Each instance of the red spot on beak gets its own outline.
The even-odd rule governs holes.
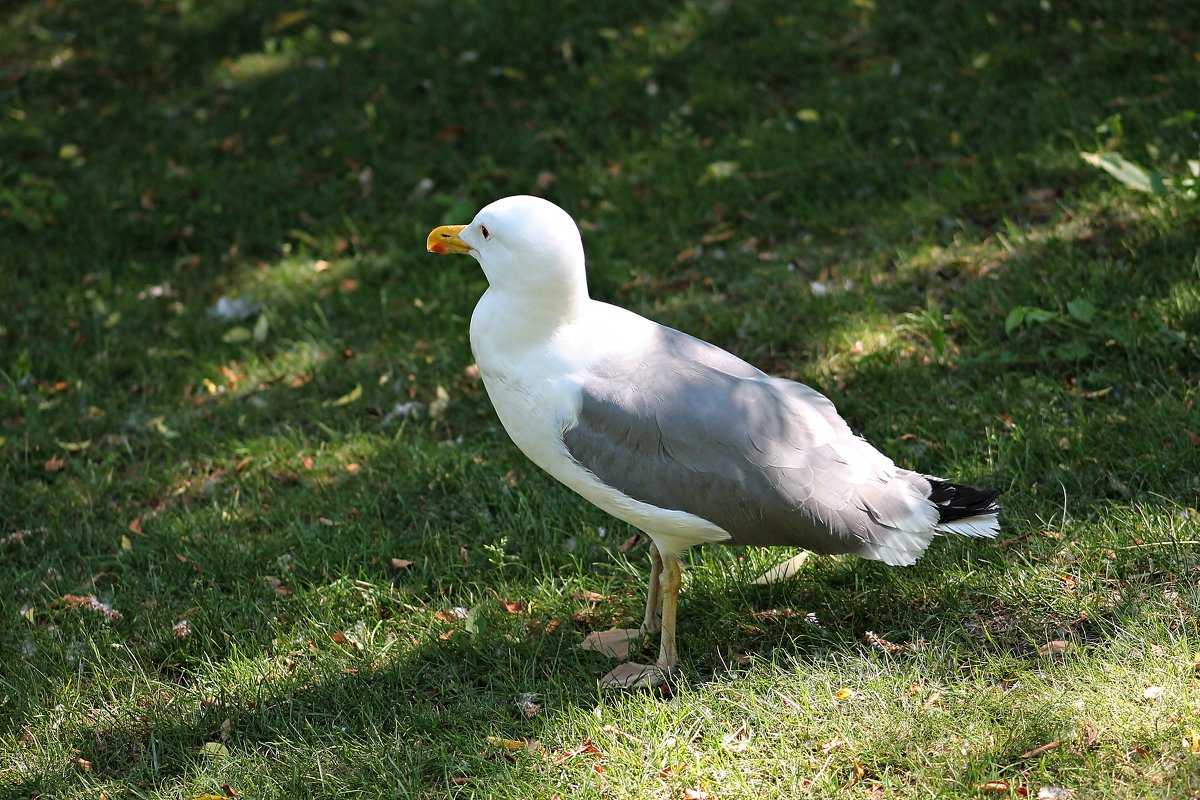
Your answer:
[[[446,252],[444,244],[440,242],[436,242],[431,245],[429,249],[434,253],[443,254]]]

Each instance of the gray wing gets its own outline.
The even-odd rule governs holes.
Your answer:
[[[660,325],[655,336],[636,355],[606,362],[584,376],[579,420],[563,436],[570,455],[604,482],[639,501],[700,516],[727,531],[733,544],[797,546],[824,553],[855,553],[895,563],[911,563],[928,542],[938,513],[926,499],[930,487],[921,476],[902,470],[851,431],[828,399],[806,385],[770,377],[718,347]]]

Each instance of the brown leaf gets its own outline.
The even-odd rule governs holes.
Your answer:
[[[635,533],[622,542],[618,547],[619,552],[628,552],[637,546],[640,541],[640,534]]]
[[[155,206],[154,200],[155,192],[154,188],[148,188],[143,190],[139,199],[139,203],[142,210],[149,212],[154,210]]]
[[[864,639],[875,648],[887,653],[898,653],[904,649],[900,646],[871,631],[864,632]]]
[[[464,546],[460,545],[459,550],[459,555],[460,559],[464,565],[469,565],[469,556],[468,549]]]
[[[94,594],[82,596],[67,594],[62,599],[69,610],[81,610],[90,611],[110,621],[117,621],[122,618],[122,614],[114,609],[109,605],[98,600]]]
[[[1073,651],[1075,646],[1070,642],[1065,640],[1052,640],[1043,645],[1038,648],[1038,653],[1044,656],[1063,654]]]
[[[1043,745],[1021,754],[1021,758],[1025,759],[1034,758],[1057,748],[1062,744],[1056,740]]]
[[[641,638],[643,634],[640,629],[612,629],[603,631],[593,631],[586,635],[580,645],[581,649],[599,653],[620,660],[628,659],[631,644]]]
[[[782,609],[770,609],[751,612],[751,617],[755,620],[760,622],[781,619],[790,619],[803,617],[805,615],[793,609],[787,608]]]
[[[56,472],[62,469],[65,463],[65,460],[57,456],[53,456],[44,463],[44,470],[47,472]]]
[[[89,761],[80,757],[76,757],[74,761],[75,765],[85,772],[90,772],[92,769],[92,763]]]
[[[1100,743],[1100,732],[1097,726],[1091,721],[1087,721],[1084,726],[1081,736],[1084,746],[1089,749],[1095,748]]]
[[[395,570],[401,570],[410,568],[415,563],[412,561],[407,559],[395,558],[390,559],[390,567]]]
[[[177,638],[185,638],[191,635],[192,631],[189,622],[185,619],[181,619],[173,626],[172,631],[173,635]]]
[[[979,785],[979,789],[986,794],[1008,794],[1010,789],[1009,785],[1006,781],[994,780]]]
[[[934,690],[919,709],[917,713],[922,713],[929,710],[940,700],[942,696],[941,692]]]
[[[238,791],[228,784],[223,784],[221,788],[226,797],[231,798],[235,798],[239,796]]]
[[[271,587],[275,595],[279,597],[283,597],[292,595],[293,591],[282,583],[282,581],[270,575],[265,575],[261,578],[267,585]]]
[[[608,600],[607,596],[601,594],[590,590],[578,590],[572,593],[572,598],[582,602],[596,604]]]
[[[1190,441],[1192,445],[1196,447],[1200,447],[1200,433],[1193,431],[1188,431],[1188,436]]]
[[[135,518],[128,524],[128,530],[136,534],[140,535],[144,535],[142,530],[141,523],[139,518]]]
[[[356,649],[360,646],[342,632],[336,632],[330,635],[331,640],[337,644],[344,647]]]
[[[526,612],[527,608],[526,603],[519,601],[501,601],[501,603],[509,614],[522,614]]]
[[[821,753],[827,753],[832,751],[843,745],[844,741],[836,739],[820,744],[819,749]]]

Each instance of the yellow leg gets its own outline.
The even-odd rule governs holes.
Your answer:
[[[652,567],[642,632],[651,634],[660,632],[660,617],[662,605],[662,597],[660,576],[663,570],[663,561],[656,545],[652,541],[649,548]]]
[[[661,577],[662,624],[659,657],[656,666],[665,673],[670,671],[679,663],[676,647],[676,615],[678,604],[682,567],[680,561],[672,556],[664,562]]]

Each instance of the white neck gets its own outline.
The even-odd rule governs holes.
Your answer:
[[[539,348],[549,343],[560,329],[569,325],[581,317],[587,305],[593,302],[588,296],[585,286],[577,286],[574,291],[555,294],[540,292],[536,296],[491,285],[480,299],[471,318],[470,335],[472,350],[480,367],[485,369],[493,360],[504,360],[530,347]]]

